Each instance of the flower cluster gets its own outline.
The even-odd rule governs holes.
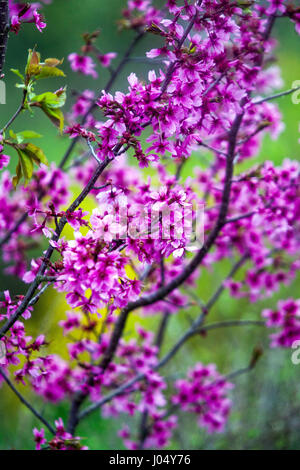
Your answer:
[[[55,436],[47,444],[47,440],[45,437],[45,431],[43,427],[39,430],[36,428],[33,429],[34,440],[36,444],[36,450],[40,450],[44,445],[46,446],[42,448],[53,450],[87,450],[88,448],[80,444],[80,437],[74,437],[66,431],[62,418],[57,419],[59,420],[55,420]]]
[[[10,159],[10,157],[9,156],[2,153],[3,149],[3,145],[0,144],[0,170],[4,169],[3,168],[8,166]]]
[[[172,398],[173,403],[179,406],[184,410],[192,413],[198,415],[198,423],[200,427],[204,427],[210,432],[221,432],[227,420],[231,407],[231,401],[227,398],[228,391],[234,386],[224,378],[217,372],[214,364],[205,366],[199,362],[193,369],[189,371],[187,380],[178,380],[175,384],[178,391]]]
[[[271,347],[283,347],[290,348],[296,340],[300,340],[300,300],[290,299],[278,301],[277,309],[263,309],[262,316],[266,318],[266,327],[279,329],[279,331],[271,335]]]
[[[253,263],[247,270],[243,281],[238,283],[230,280],[226,282],[233,296],[242,296],[249,295],[251,301],[256,301],[272,294],[277,291],[281,283],[287,284],[293,280],[299,264],[299,210],[300,206],[299,187],[299,163],[285,159],[281,167],[275,167],[272,162],[266,162],[260,167],[245,175],[241,174],[232,187],[232,197],[228,215],[228,222],[223,229],[216,246],[216,250],[208,258],[211,263],[229,256],[233,248],[241,254],[247,254]],[[198,178],[217,202],[220,193],[213,187],[207,176],[200,174]],[[217,217],[217,213],[213,207],[211,211],[206,211],[207,224],[211,227]],[[286,259],[294,260],[287,264]]]
[[[6,336],[2,339],[5,349],[5,356],[1,358],[1,366],[5,371],[10,366],[19,366],[14,373],[15,380],[25,385],[25,377],[29,380],[41,380],[42,376],[47,374],[47,368],[50,360],[50,356],[45,356],[40,353],[47,343],[43,334],[34,339],[26,333],[24,325],[22,321],[16,321],[10,330],[10,336]],[[9,292],[5,290],[5,300],[0,302],[0,308],[7,312],[0,315],[1,321],[5,318],[10,318],[15,312],[22,302],[22,297],[16,301],[12,301]],[[28,307],[23,314],[24,319],[30,318],[33,307]]]
[[[134,279],[130,279],[126,276],[125,267],[128,260],[119,252],[110,252],[109,249],[103,249],[103,241],[94,237],[94,232],[92,232],[83,237],[79,232],[74,240],[66,243],[62,249],[63,253],[63,272],[59,274],[58,279],[62,286],[57,289],[67,292],[66,298],[70,306],[74,308],[80,306],[84,311],[95,313],[100,308],[110,303],[113,298],[112,309],[121,308],[131,299],[135,299],[139,292],[139,281]],[[105,232],[108,222],[103,218],[98,225],[98,230],[100,224],[104,224],[103,229]]]
[[[95,70],[95,64],[91,58],[87,56],[81,55],[74,53],[73,53],[68,56],[71,66],[72,70],[74,71],[83,73],[85,75],[91,75],[95,80],[98,76],[97,72]]]
[[[52,163],[49,169],[43,164],[35,174],[29,185],[25,186],[19,186],[16,191],[13,186],[10,173],[7,171],[2,172],[0,183],[0,204],[1,208],[0,217],[0,240],[12,229],[13,233],[5,247],[5,249],[2,253],[3,260],[6,266],[6,272],[21,277],[23,277],[27,267],[27,254],[28,250],[35,247],[38,243],[41,237],[41,230],[36,230],[37,226],[41,226],[37,221],[37,217],[44,221],[45,217],[44,212],[50,197],[51,205],[58,212],[62,205],[67,202],[69,195],[68,187],[69,181],[69,177]],[[16,222],[25,214],[31,215],[24,222],[14,230]],[[42,228],[46,225],[41,222]]]
[[[11,30],[17,34],[19,31],[22,23],[35,23],[37,29],[41,32],[46,26],[42,15],[37,11],[42,6],[40,2],[31,3],[31,4],[19,2],[15,0],[9,0],[9,6],[11,21]],[[40,0],[45,4],[49,4],[53,0]]]

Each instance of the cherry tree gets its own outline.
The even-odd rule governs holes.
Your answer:
[[[25,70],[11,70],[17,78],[21,97],[19,107],[0,131],[0,247],[5,273],[21,278],[28,285],[25,295],[14,296],[1,286],[0,336],[2,348],[0,378],[35,416],[40,425],[32,430],[36,448],[67,449],[86,449],[80,437],[80,423],[97,410],[109,419],[128,423],[118,431],[128,449],[167,448],[179,422],[178,411],[189,413],[206,432],[222,432],[234,406],[229,397],[236,377],[253,369],[262,352],[255,347],[247,365],[224,376],[214,364],[191,361],[190,368],[174,382],[169,380],[166,367],[190,338],[220,328],[253,325],[274,329],[270,337],[270,346],[290,348],[300,337],[300,299],[284,299],[262,311],[261,318],[210,322],[209,313],[226,289],[233,298],[245,297],[252,303],[272,296],[281,286],[292,282],[299,267],[300,223],[299,162],[286,159],[277,167],[263,156],[259,165],[251,165],[251,158],[258,156],[265,134],[276,140],[284,127],[276,99],[298,90],[275,91],[282,86],[279,69],[270,59],[276,47],[273,31],[274,23],[284,20],[300,34],[300,10],[295,2],[280,0],[165,0],[159,8],[150,0],[128,0],[118,25],[121,29],[134,31],[134,37],[123,56],[100,48],[99,30],[84,34],[81,51],[70,51],[68,59],[73,72],[93,77],[96,90],[98,74],[104,66],[111,76],[99,95],[92,88],[76,93],[70,113],[63,113],[67,90],[44,91],[42,78],[63,81],[65,64],[59,59],[43,58],[35,48],[29,51]],[[49,287],[63,294],[70,308],[57,326],[68,339],[67,351],[61,356],[49,353],[49,340],[42,330],[36,338],[31,335],[27,320],[35,315],[35,305]],[[29,4],[0,0],[0,71],[2,75],[9,33],[21,35],[25,23],[33,23],[40,33],[47,26],[41,10],[50,0]],[[71,143],[58,164],[48,160],[42,149],[31,141],[40,136],[33,130],[13,132],[13,125],[21,113],[43,113]],[[55,408],[62,400],[68,404],[68,423],[58,415],[54,425],[25,398],[16,384],[22,384]],[[216,272],[224,259],[232,259],[231,270],[219,286],[212,286],[210,299],[204,304],[197,296],[197,282],[204,271]],[[132,59],[136,46],[151,34],[157,38],[159,47],[145,50],[147,81],[137,77]],[[189,305],[198,305],[198,314],[181,336],[173,338],[170,323],[172,316],[181,314]],[[116,80],[129,61],[133,68],[122,91],[112,92]],[[126,325],[133,311],[140,317],[135,334],[128,339]],[[143,316],[158,317],[158,330],[152,331],[143,326]],[[193,167],[188,178],[183,177],[184,165],[196,155],[201,164]],[[40,248],[40,257],[32,259],[29,254],[32,241]],[[93,201],[94,209],[88,212],[84,205],[87,198]],[[72,233],[70,237],[63,234],[67,224]],[[7,169],[9,162],[16,170],[12,174]],[[74,184],[81,189],[74,196]],[[240,168],[249,160],[246,171]]]

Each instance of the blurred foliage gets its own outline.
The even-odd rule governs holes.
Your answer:
[[[187,368],[197,361],[206,363],[215,362],[221,372],[226,373],[248,365],[254,345],[261,344],[265,352],[254,371],[238,378],[232,396],[234,407],[225,433],[218,435],[209,435],[198,429],[191,416],[181,416],[182,424],[175,433],[171,449],[299,449],[299,431],[300,391],[298,387],[299,367],[293,365],[290,359],[290,351],[269,349],[268,333],[262,327],[220,329],[190,340],[169,366],[163,370],[170,384],[184,373]],[[1,106],[1,124],[6,122],[20,103],[22,91],[15,88],[16,78],[9,70],[13,68],[22,70],[25,66],[28,49],[36,46],[43,57],[64,57],[66,61],[60,66],[68,77],[43,81],[37,90],[37,94],[67,85],[67,97],[66,111],[70,105],[73,90],[82,91],[89,87],[100,93],[108,78],[108,70],[102,70],[98,80],[71,73],[67,58],[71,52],[78,51],[82,43],[81,34],[101,28],[101,35],[97,43],[102,52],[118,52],[121,56],[132,36],[131,32],[117,33],[116,23],[125,0],[88,0],[84,2],[77,0],[54,0],[44,11],[48,25],[43,34],[39,34],[32,25],[24,25],[18,36],[11,34],[6,62],[7,106]],[[4,385],[0,391],[0,449],[33,449],[31,429],[39,424]],[[49,351],[66,355],[66,340],[57,324],[68,308],[63,296],[50,288],[36,306],[34,318],[26,323],[32,334],[43,332],[50,342]],[[300,106],[292,105],[291,96],[278,99],[286,128],[276,142],[266,136],[260,154],[255,161],[272,160],[278,164],[285,158],[299,158],[298,130],[300,119]],[[300,276],[292,285],[283,288],[271,299],[251,304],[244,299],[232,299],[226,291],[210,313],[209,322],[226,319],[259,319],[262,308],[275,305],[277,299],[292,296],[299,297],[298,285]],[[92,449],[122,449],[122,443],[116,434],[127,417],[116,420],[106,420],[97,411],[79,426],[77,433],[86,438],[84,442]],[[293,30],[293,26],[284,20],[274,30],[279,42],[277,55],[284,81],[284,89],[290,88],[295,80],[300,79],[299,40]],[[59,161],[68,144],[68,139],[61,136],[45,117],[37,113],[31,118],[22,114],[13,126],[15,132],[30,128],[43,135],[39,142],[49,161]],[[227,260],[208,273],[202,271],[198,281],[198,296],[206,301],[230,269],[231,261]],[[171,317],[165,349],[172,345],[197,313],[198,308],[194,307]],[[38,397],[30,395],[29,399],[52,421],[60,415],[66,420],[69,404],[64,402],[57,405],[45,403]],[[143,61],[130,62],[117,81],[114,88],[126,89],[126,77],[132,69],[140,76],[147,74]],[[127,337],[133,334],[136,322],[155,328],[158,319],[154,317],[140,318],[138,312],[131,315],[126,333]],[[3,275],[0,279],[0,290],[9,289],[14,293],[24,292],[24,286],[19,280]],[[202,164],[203,154],[196,154],[184,167],[184,177],[193,172],[193,168]],[[134,54],[140,58],[146,49],[152,47],[155,38],[151,37],[143,42]],[[93,204],[89,198],[83,207],[90,211]],[[28,397],[28,390],[21,385],[22,392]],[[64,235],[71,236],[67,228]],[[244,165],[249,166],[253,164],[253,160]],[[75,194],[80,188],[73,188]]]

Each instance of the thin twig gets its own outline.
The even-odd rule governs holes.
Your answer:
[[[12,391],[13,391],[18,398],[31,412],[42,424],[46,426],[49,431],[54,435],[57,434],[55,430],[41,414],[31,405],[15,387],[11,381],[9,379],[1,367],[0,368],[0,373],[3,378]]]
[[[89,148],[92,155],[99,165],[103,162],[100,160],[95,152],[95,151],[92,145],[90,140],[88,138],[87,140],[87,144]]]
[[[234,217],[226,219],[225,224],[233,223],[243,219],[250,218],[258,212],[255,211],[253,211],[251,212]]]
[[[261,99],[257,101],[253,101],[252,104],[256,105],[261,104],[265,102],[273,100],[284,96],[289,95],[299,90],[300,90],[300,86],[295,88],[294,88],[278,93]]]
[[[9,120],[5,126],[1,129],[0,133],[1,135],[6,131],[19,115],[23,110],[27,95],[27,90],[25,89],[24,88],[23,93],[22,100],[18,108],[14,114]]]
[[[199,0],[195,3],[197,4],[196,11],[194,15],[188,25],[182,37],[177,46],[178,50],[180,50],[189,34],[191,31],[198,16],[198,12],[197,7],[201,7],[202,0]],[[158,99],[163,95],[172,79],[172,76],[177,64],[177,61],[173,61],[170,65],[167,71],[164,82],[163,82],[160,94],[158,98]]]
[[[41,296],[48,288],[51,284],[50,282],[46,284],[40,289],[40,290],[30,301],[28,305],[28,306],[32,306],[35,305]]]
[[[196,334],[206,331],[222,328],[231,327],[235,327],[235,326],[239,327],[248,326],[265,326],[265,321],[253,320],[230,320],[226,321],[222,321],[205,325],[196,330],[195,333]]]
[[[3,74],[2,74],[5,61],[5,59],[7,44],[9,29],[9,0],[0,0],[0,80],[3,76]]]
[[[217,153],[226,157],[227,155],[227,153],[223,151],[213,147],[208,144],[205,143],[201,141],[202,142],[198,142],[198,145],[206,148],[209,150],[210,150],[215,153]]]

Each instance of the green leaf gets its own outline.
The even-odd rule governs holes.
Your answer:
[[[46,65],[50,67],[56,67],[61,64],[63,63],[64,59],[58,60],[60,59],[54,58],[49,58],[45,59],[45,65]]]
[[[59,108],[60,108],[65,104],[66,98],[66,92],[65,88],[64,88],[57,91],[56,93],[48,92],[38,95],[30,96],[31,101],[30,105],[34,105],[34,103],[39,103],[39,105],[44,112],[50,119],[54,124],[57,127],[62,131],[64,126],[64,116],[62,112]]]
[[[39,53],[34,50],[29,50],[27,65],[25,70],[26,76],[26,82],[28,83],[31,78],[33,78],[36,80],[53,77],[65,77],[65,73],[56,66],[60,64],[64,61],[53,58],[46,59],[44,63],[41,62],[41,58]]]
[[[23,176],[25,184],[32,178],[34,166],[35,162],[38,166],[42,163],[48,165],[47,159],[42,149],[35,145],[31,143],[22,143],[18,144],[11,144],[17,152],[19,157],[19,161],[16,170],[16,174],[13,178],[12,182],[15,188],[20,181]],[[35,134],[30,131],[24,131],[24,134],[30,135]]]
[[[21,167],[22,173],[26,183],[31,179],[33,172],[33,162],[31,157],[29,156],[19,148],[18,147],[17,151],[19,155],[19,159]]]
[[[60,132],[62,132],[64,125],[64,116],[62,112],[59,108],[51,108],[46,106],[42,106],[42,108],[46,115],[48,116],[55,126],[59,128]]]
[[[10,137],[19,144],[20,144],[25,140],[31,139],[34,138],[38,138],[42,137],[41,135],[33,131],[29,130],[22,131],[17,133],[14,133],[12,129],[10,129],[9,132]]]
[[[42,149],[31,143],[27,143],[22,146],[22,151],[30,158],[35,161],[38,165],[41,163],[48,165],[48,162],[46,157]]]
[[[29,49],[29,51],[27,63],[25,71],[26,75],[30,77],[33,74],[35,74],[31,72],[37,68],[35,67],[39,67],[40,61],[40,54],[38,53],[34,50]]]
[[[17,137],[19,136],[23,138],[23,140],[26,140],[36,138],[41,138],[42,136],[42,135],[37,133],[34,131],[29,130],[25,130],[25,131],[18,132],[16,135]]]
[[[22,176],[22,173],[20,161],[19,161],[17,166],[16,169],[16,175],[13,177],[12,182],[13,185],[15,189],[20,181]]]
[[[59,94],[50,92],[47,92],[39,95],[31,96],[30,98],[32,103],[33,102],[38,102],[44,104],[48,107],[54,108],[58,108],[62,107],[65,103],[66,99],[66,93],[65,89],[62,89]]]
[[[27,87],[23,84],[18,83],[16,84],[15,85],[16,88],[24,89]]]
[[[39,71],[36,75],[36,79],[40,79],[54,77],[65,77],[65,75],[63,71],[56,67],[53,67],[45,65],[46,66],[39,66]]]
[[[56,67],[52,67],[45,65],[38,64],[34,64],[29,67],[28,74],[29,76],[33,76],[37,80],[45,78],[58,77],[65,77],[65,75],[63,71]]]
[[[23,75],[22,75],[18,69],[10,69],[10,71],[16,75],[24,81],[25,80]]]
[[[17,141],[17,135],[12,131],[14,130],[10,129],[9,132],[10,137],[14,140]]]

